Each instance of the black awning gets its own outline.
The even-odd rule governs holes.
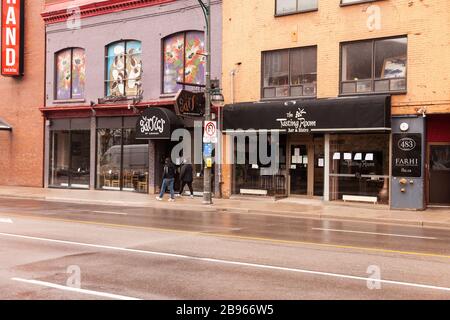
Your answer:
[[[138,119],[136,125],[136,139],[170,139],[173,131],[174,130],[183,126],[182,122],[174,112],[168,109],[159,107],[150,107],[145,110]]]
[[[12,126],[11,126],[5,121],[1,118],[0,119],[0,130],[5,130],[10,131],[12,130]]]
[[[390,96],[382,95],[342,98],[282,101],[276,101],[252,103],[241,103],[225,106],[223,115],[224,119],[223,130],[279,130],[293,133],[298,132],[323,132],[385,131],[391,129],[391,103]]]

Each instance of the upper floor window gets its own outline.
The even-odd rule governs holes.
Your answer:
[[[282,15],[300,12],[308,11],[317,10],[318,6],[318,0],[276,0],[276,15]]]
[[[302,96],[316,96],[317,74],[317,47],[306,47],[304,48],[297,48],[266,52],[263,53],[263,87],[262,94],[263,98],[293,97]]]
[[[121,41],[110,44],[106,48],[106,73],[105,78],[106,96],[131,96],[138,95],[140,90],[142,72],[141,47],[141,41],[130,40],[128,41]]]
[[[190,84],[197,85],[203,85],[205,76],[205,66],[206,60],[204,54],[204,33],[197,31],[189,31],[172,35],[164,39],[163,44],[164,73],[163,76],[163,93],[175,93],[184,88]]]
[[[348,43],[342,44],[341,55],[341,86],[340,90],[342,94],[349,94],[358,93],[406,91],[407,59],[407,37],[398,37],[400,38],[381,39]]]
[[[85,50],[80,48],[68,48],[70,49],[65,49],[56,53],[56,64],[55,99],[58,100],[83,99],[85,90]]]

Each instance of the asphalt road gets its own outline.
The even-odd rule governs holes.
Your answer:
[[[11,199],[0,199],[0,299],[450,299],[450,230],[386,225],[369,223],[332,221],[231,212],[199,212],[172,210],[169,203],[166,210],[147,208],[133,208]]]

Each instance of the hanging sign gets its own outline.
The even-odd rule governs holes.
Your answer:
[[[24,46],[24,0],[2,0],[1,43],[1,74],[5,76],[21,76],[23,73],[23,58],[24,54],[23,50]]]
[[[185,115],[202,116],[205,111],[205,94],[202,92],[192,92],[185,90],[180,90],[177,95],[175,104],[176,110],[177,115]]]

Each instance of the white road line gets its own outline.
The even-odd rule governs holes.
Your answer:
[[[364,234],[379,235],[388,236],[399,237],[412,238],[423,239],[434,240],[438,240],[438,238],[432,237],[415,236],[411,235],[397,234],[380,233],[372,232],[368,232],[352,230],[337,229],[319,228],[312,228],[312,230],[323,231],[339,232],[346,233],[353,233]]]
[[[0,218],[0,223],[7,223],[12,224],[13,222],[11,219],[7,218]]]
[[[301,273],[347,279],[375,282],[427,289],[437,290],[450,292],[450,288],[421,284],[397,281],[389,280],[377,279],[341,274],[308,270],[302,269],[283,267],[253,263],[249,263],[226,260],[210,258],[206,258],[169,253],[132,249],[103,245],[76,242],[52,239],[5,233],[0,233],[0,236],[33,240],[50,242],[71,245],[118,251],[168,257],[215,263],[250,267],[254,268]]]
[[[92,211],[92,213],[110,214],[119,215],[129,215],[126,213],[119,212],[103,211]]]
[[[73,292],[84,294],[92,295],[102,297],[113,299],[122,300],[142,300],[137,298],[120,295],[112,294],[108,293],[89,290],[69,287],[52,283],[35,280],[30,280],[18,278],[11,278],[11,280],[25,283],[37,285],[56,289]]]

